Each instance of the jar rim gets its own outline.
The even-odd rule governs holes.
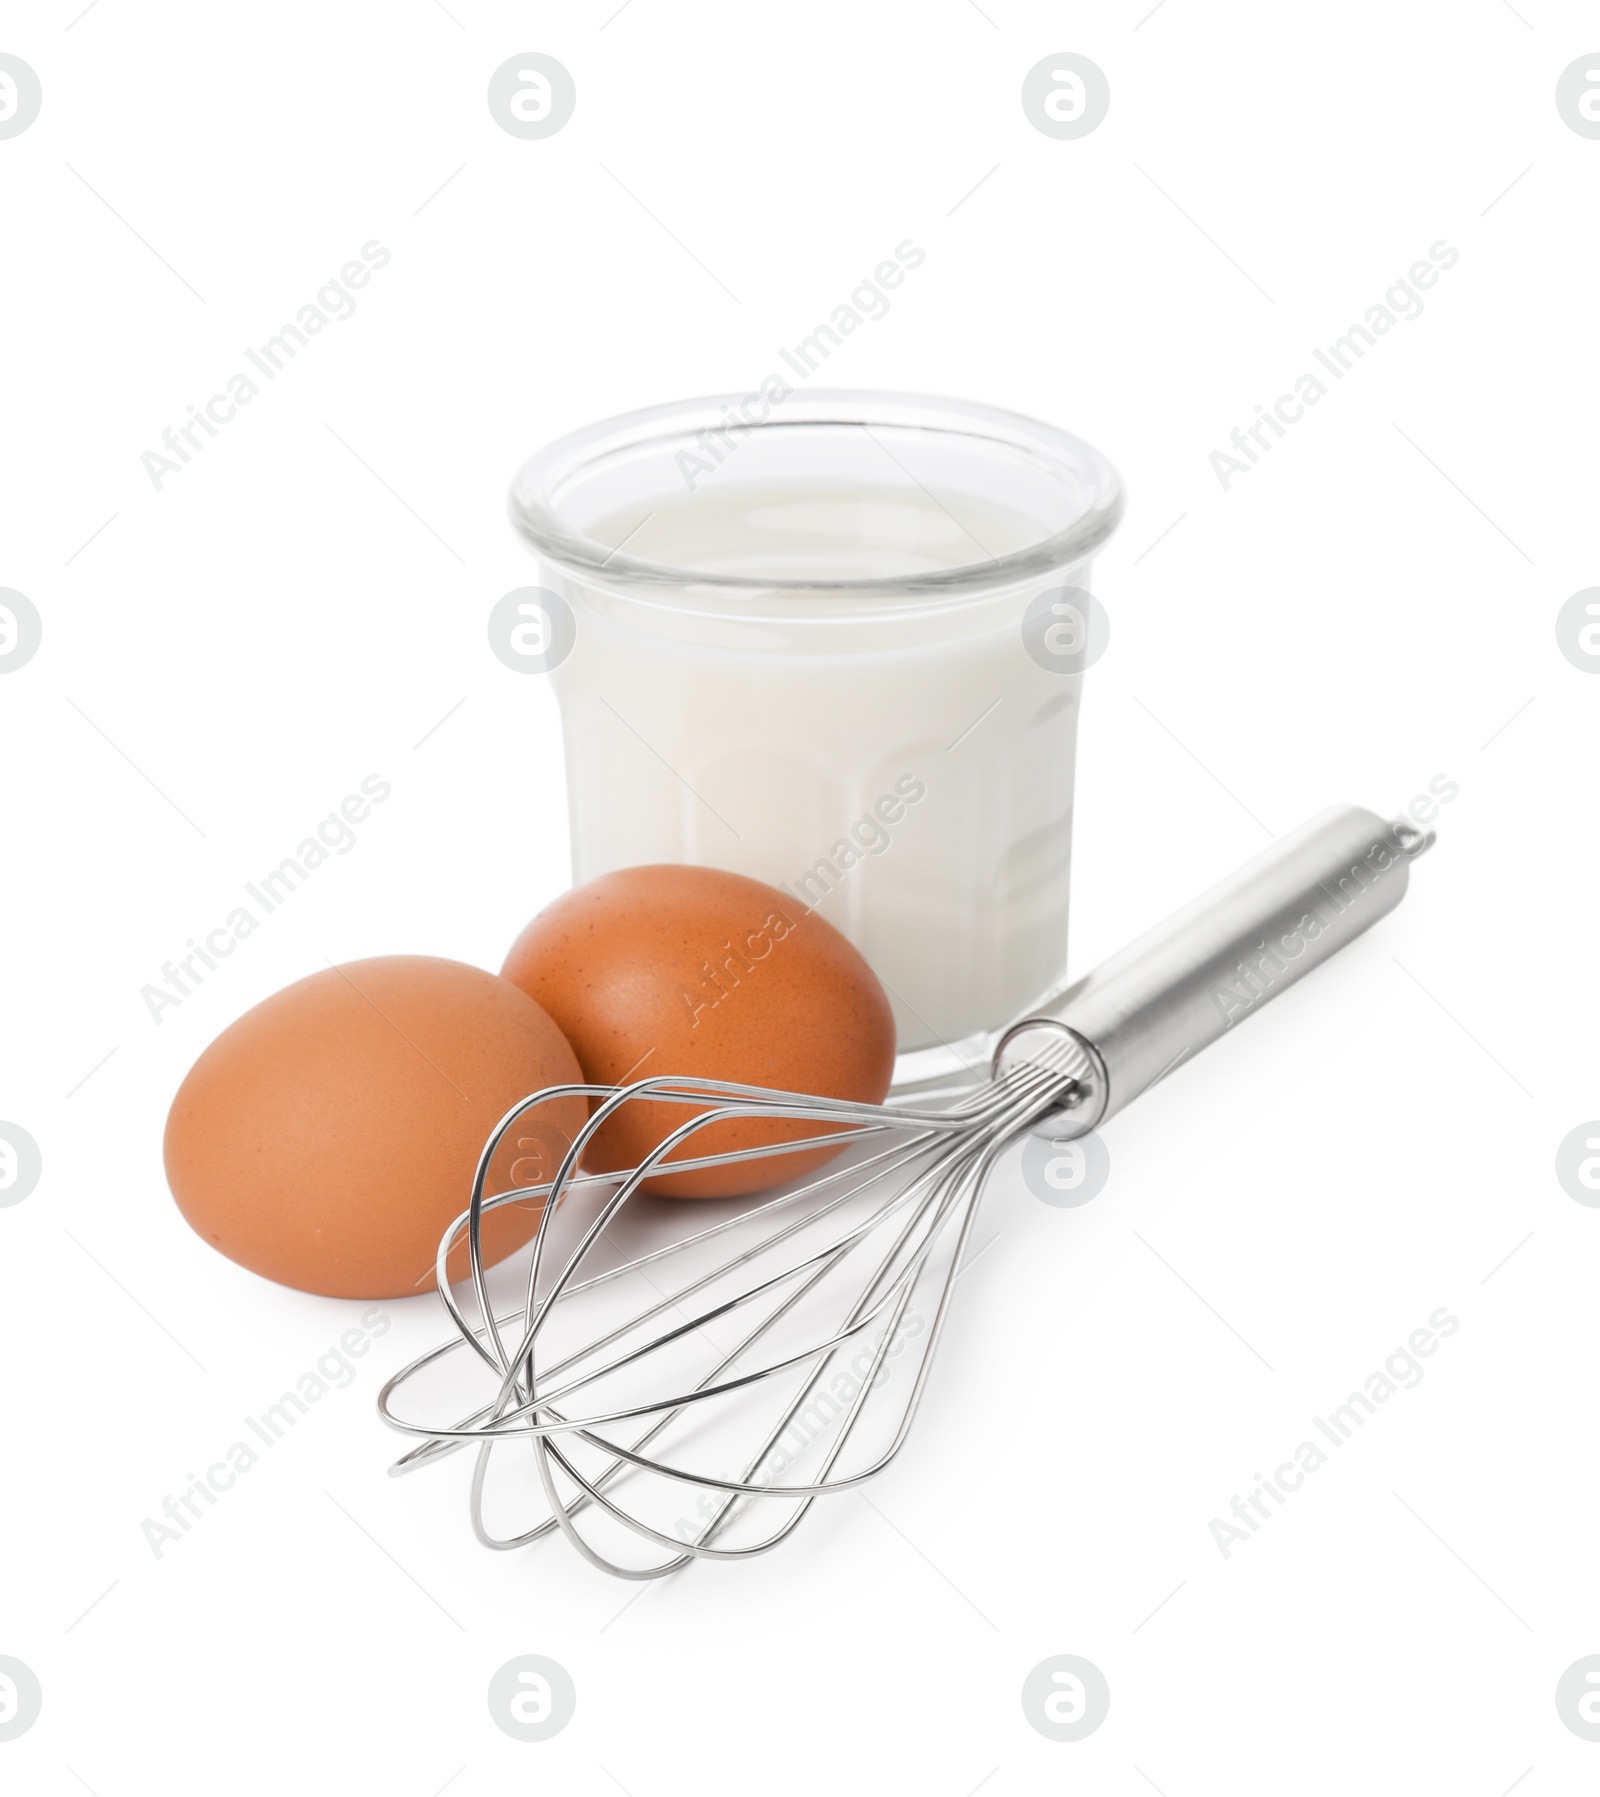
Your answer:
[[[619,414],[563,436],[536,452],[514,476],[508,497],[510,516],[517,531],[538,553],[566,571],[626,586],[638,597],[668,603],[687,595],[755,598],[766,594],[903,598],[909,595],[954,601],[1050,574],[1093,553],[1115,530],[1124,509],[1124,485],[1109,459],[1087,442],[1028,415],[973,402],[887,391],[832,389],[791,394],[746,427],[752,432],[845,426],[914,429],[988,441],[1034,458],[1042,467],[1076,482],[1086,498],[1076,516],[1038,541],[1002,556],[914,574],[829,578],[728,574],[682,567],[638,557],[586,535],[561,516],[559,494],[573,476],[607,457],[726,425],[728,412],[748,404],[752,394],[726,394],[679,401]]]

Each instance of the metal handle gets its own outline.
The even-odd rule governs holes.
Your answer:
[[[1432,845],[1435,836],[1405,819],[1385,820],[1360,807],[1333,807],[1312,819],[1007,1031],[995,1053],[996,1076],[1024,1063],[1044,1061],[1060,1066],[1080,1048],[1088,1065],[1070,1102],[1070,1128],[1079,1134],[1110,1117],[1182,1061],[1210,1044],[1349,943],[1397,905],[1407,888],[1410,862]],[[1059,1136],[1068,1119],[1058,1112],[1039,1126]]]

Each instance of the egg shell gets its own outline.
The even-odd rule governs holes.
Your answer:
[[[614,1085],[659,1074],[705,1077],[858,1101],[879,1102],[888,1090],[896,1052],[891,1003],[865,960],[841,933],[789,895],[738,873],[680,865],[649,865],[613,871],[564,894],[536,917],[514,943],[501,972],[546,1009],[570,1041],[589,1081]],[[629,1102],[599,1131],[584,1160],[590,1171],[612,1171],[633,1166],[694,1113],[690,1106]],[[825,1163],[836,1150],[792,1154],[649,1181],[646,1190],[677,1197],[727,1197],[764,1189]],[[814,1122],[737,1119],[706,1127],[673,1152],[679,1158],[798,1139],[824,1127]]]
[[[495,1125],[517,1101],[547,1086],[580,1082],[578,1061],[554,1022],[526,993],[489,972],[450,960],[398,955],[321,970],[268,998],[234,1022],[199,1057],[172,1101],[163,1153],[169,1185],[185,1219],[211,1246],[257,1274],[304,1291],[341,1297],[400,1298],[429,1289],[442,1232],[468,1205],[478,1158]],[[541,1105],[517,1122],[492,1164],[486,1195],[548,1180],[589,1110],[584,1098],[570,1097]],[[534,1199],[488,1213],[483,1224],[484,1260],[491,1265],[527,1242],[537,1226],[542,1204]],[[470,1266],[464,1235],[449,1259],[451,1278],[465,1278]]]

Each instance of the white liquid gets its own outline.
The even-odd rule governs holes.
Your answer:
[[[1065,969],[1074,749],[1080,681],[1044,671],[1023,648],[1020,615],[1036,590],[1088,580],[1082,564],[1029,587],[956,603],[907,595],[889,617],[878,595],[853,608],[830,595],[804,620],[805,597],[698,600],[687,578],[682,613],[584,582],[558,581],[579,612],[577,646],[557,674],[565,730],[575,880],[650,861],[727,867],[784,888],[844,932],[862,951],[891,993],[902,1051],[964,1043],[996,1030],[1058,983]],[[593,525],[590,534],[650,561],[754,579],[900,577],[981,561],[1038,541],[1037,525],[996,508],[932,499],[916,487],[735,486],[730,472],[697,493]]]

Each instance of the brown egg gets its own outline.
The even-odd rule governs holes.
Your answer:
[[[571,1043],[589,1081],[616,1085],[657,1074],[696,1076],[868,1102],[881,1101],[891,1081],[896,1035],[889,1000],[866,962],[844,936],[789,895],[741,875],[678,864],[619,869],[558,898],[530,923],[513,946],[501,972],[546,1009]],[[694,1113],[688,1106],[630,1102],[599,1132],[584,1164],[597,1172],[630,1167]],[[826,1162],[830,1151],[812,1151],[653,1180],[647,1189],[678,1197],[724,1197],[765,1189]],[[674,1152],[674,1159],[795,1139],[821,1130],[816,1123],[739,1119],[707,1127]]]
[[[342,1297],[399,1298],[430,1288],[441,1234],[469,1204],[476,1165],[488,1136],[511,1105],[543,1087],[582,1080],[573,1052],[552,1020],[522,990],[483,970],[445,959],[401,956],[364,960],[317,972],[270,997],[233,1023],[201,1055],[178,1091],[169,1114],[164,1151],[168,1182],[185,1219],[212,1246],[254,1272],[304,1291]],[[584,1098],[572,1096],[539,1107],[521,1120],[496,1156],[486,1194],[547,1181],[589,1111]],[[532,1237],[543,1205],[535,1200],[489,1212],[482,1228],[486,1264],[501,1260]],[[450,1257],[451,1277],[466,1277],[469,1265],[464,1236]]]

